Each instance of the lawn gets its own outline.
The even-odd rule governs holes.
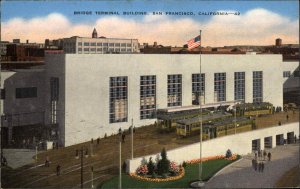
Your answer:
[[[163,182],[157,183],[153,182],[141,181],[130,177],[129,175],[125,174],[122,175],[122,188],[188,188],[191,181],[193,181],[198,180],[199,176],[199,164],[193,164],[191,165],[187,165],[185,168],[185,176],[179,180],[167,182]],[[213,160],[205,162],[203,162],[203,173],[202,177],[204,181],[206,181],[214,175],[214,174],[227,165],[233,162],[228,160],[222,159],[216,159],[218,160]],[[102,189],[111,188],[118,188],[119,177],[117,176],[109,180],[102,185],[103,186],[99,185],[98,188],[104,188]]]

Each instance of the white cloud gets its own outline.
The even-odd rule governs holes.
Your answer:
[[[139,39],[140,43],[147,42],[151,44],[156,41],[160,44],[166,45],[179,46],[185,44],[187,40],[197,35],[200,29],[202,29],[202,38],[204,46],[245,45],[251,45],[274,44],[275,38],[279,37],[283,39],[283,43],[299,43],[298,35],[299,31],[298,20],[293,20],[265,9],[258,8],[250,10],[244,14],[239,16],[232,15],[224,16],[213,16],[203,23],[190,18],[177,18],[165,15],[157,16],[152,16],[148,15],[139,20],[122,17],[113,16],[100,18],[91,24],[84,23],[72,24],[64,15],[57,13],[52,13],[45,17],[40,17],[27,20],[20,18],[15,18],[2,23],[2,40],[7,40],[11,41],[15,38],[19,38],[24,42],[27,38],[32,42],[44,42],[45,38],[54,39],[73,36],[90,36],[94,27],[96,27],[99,36],[103,36],[115,38],[134,38]]]

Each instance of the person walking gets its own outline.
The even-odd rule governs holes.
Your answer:
[[[289,116],[287,113],[286,118],[287,123],[288,122]]]
[[[267,154],[268,153],[264,150],[263,152],[264,160],[265,161]]]
[[[269,151],[268,156],[268,161],[271,161],[271,153]]]
[[[49,167],[50,166],[49,157],[50,156],[46,156],[45,167]]]
[[[255,160],[257,160],[257,151],[255,151]]]
[[[126,136],[124,132],[122,134],[122,141],[124,144],[125,140],[125,136]]]
[[[59,176],[61,171],[61,166],[59,165],[58,164],[56,168],[57,174],[57,176]]]
[[[255,171],[257,171],[258,165],[258,163],[256,159],[255,162],[254,167]]]
[[[97,140],[97,144],[98,146],[100,142],[100,138],[98,136]]]

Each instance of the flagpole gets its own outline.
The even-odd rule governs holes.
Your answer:
[[[201,38],[201,34],[202,30],[200,30],[199,40],[200,42],[199,47],[200,45],[200,56],[199,58],[200,62],[199,67],[200,65],[200,77],[199,79],[200,83],[200,87],[199,91],[200,95],[197,97],[201,99],[199,100],[198,98],[199,105],[200,111],[199,109],[200,115],[199,114],[200,124],[200,155],[199,172],[199,180],[191,183],[190,186],[193,188],[203,188],[205,184],[202,180],[202,171],[203,173],[202,166],[202,132],[203,134],[202,127],[202,118],[203,120],[202,111],[202,107],[201,102],[202,104],[201,98],[201,92],[202,94],[201,85],[201,81],[204,82],[201,79],[202,72],[201,67],[201,53],[202,55],[201,48],[202,41]],[[195,38],[194,41],[195,43]]]
[[[199,180],[201,183],[202,179],[202,131],[203,133],[202,128],[202,101],[201,96],[202,94],[201,81],[204,82],[201,80],[202,78],[202,73],[201,66],[202,68],[201,61],[201,53],[202,55],[201,46],[202,42],[201,38],[201,33],[202,31],[200,30],[200,89],[199,93],[200,93],[199,97],[200,97],[199,103],[200,107],[200,117],[201,115],[200,120],[201,118],[200,123],[200,161],[199,176]]]

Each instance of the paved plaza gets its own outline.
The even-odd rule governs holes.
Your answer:
[[[252,159],[254,158],[254,154],[250,154],[243,157],[243,159],[229,166],[222,170],[209,181],[206,184],[205,188],[268,188],[275,187],[276,183],[286,171],[288,171],[294,167],[299,164],[299,143],[297,144],[293,144],[281,146],[271,149],[266,149],[267,152],[271,152],[272,156],[271,161],[263,161],[265,165],[264,167],[264,171],[262,172],[255,171],[252,167]]]
[[[5,157],[7,160],[8,166],[14,169],[18,168],[31,163],[34,163],[35,159],[35,150],[27,149],[3,149],[3,153]]]

